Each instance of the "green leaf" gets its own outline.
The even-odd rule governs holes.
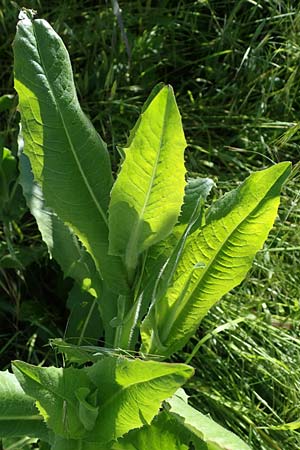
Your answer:
[[[58,262],[66,277],[72,277],[80,286],[86,290],[90,290],[95,295],[100,295],[101,289],[101,281],[97,272],[93,261],[91,257],[80,243],[69,227],[62,222],[52,209],[46,206],[41,188],[34,180],[29,159],[25,154],[21,153],[19,157],[19,164],[20,174],[19,181],[22,187],[24,196],[31,213],[35,218],[43,240],[46,244],[50,255]],[[19,141],[21,140],[19,135]]]
[[[19,159],[20,176],[19,181],[22,187],[24,196],[31,213],[35,218],[43,239],[47,246],[49,253],[58,263],[63,271],[65,276],[72,277],[76,282],[69,294],[67,306],[70,308],[70,315],[67,326],[67,336],[78,337],[92,337],[98,339],[101,334],[101,323],[97,301],[91,297],[100,297],[102,290],[102,283],[92,258],[80,243],[77,238],[68,226],[64,224],[54,212],[50,208],[45,205],[43,194],[39,186],[34,180],[28,157],[23,153],[21,153]],[[21,134],[19,137],[19,147],[21,147]]]
[[[185,177],[184,159],[183,155],[186,144],[182,128],[181,119],[171,86],[165,86],[155,91],[131,133],[125,153],[125,160],[112,190],[109,212],[109,226],[110,254],[121,255],[124,259],[129,272],[134,270],[137,264],[139,254],[155,243],[165,238],[171,231],[178,219],[184,195]]]
[[[123,438],[119,439],[117,443],[112,444],[111,450],[147,450],[151,449],[156,450],[189,450],[189,433],[183,433],[178,425],[178,421],[165,412],[162,412],[154,419],[150,426],[147,425],[140,429],[131,431]]]
[[[14,362],[13,369],[24,391],[37,400],[37,405],[47,424],[55,434],[65,439],[83,440],[89,442],[107,443],[122,436],[132,429],[141,427],[145,424],[149,424],[158,412],[162,402],[176,391],[193,373],[193,368],[182,364],[171,364],[109,356],[99,361],[92,366],[81,369],[69,368],[65,369],[36,367],[20,361]]]
[[[97,390],[91,395],[89,388],[85,387],[80,387],[74,392],[79,402],[79,417],[84,426],[86,430],[93,430],[99,411],[99,407],[95,405],[97,401]],[[88,402],[93,402],[91,403]]]
[[[41,186],[46,203],[60,218],[65,223],[69,225],[92,256],[101,275],[113,289],[128,292],[127,282],[120,258],[108,256],[108,222],[107,215],[112,179],[109,157],[106,146],[80,107],[74,85],[72,70],[68,54],[63,42],[45,20],[31,20],[28,14],[23,13],[23,18],[19,21],[14,45],[15,65],[15,87],[19,95],[22,129],[25,142],[24,152],[29,157],[36,182]]]
[[[181,385],[194,373],[192,368],[182,364],[173,364],[150,361],[144,361],[137,359],[115,358],[109,357],[100,361],[93,366],[87,369],[89,377],[98,388],[101,401],[98,420],[93,435],[101,442],[106,442],[120,437],[132,429],[137,428],[150,423],[159,410],[162,401],[167,398],[167,393],[176,391],[176,387]]]
[[[202,209],[203,203],[214,185],[214,182],[208,178],[190,178],[185,188],[185,195],[178,224],[174,228],[171,234],[163,241],[161,241],[153,246],[148,250],[141,281],[141,293],[138,299],[139,304],[139,314],[135,319],[137,324],[145,315],[150,303],[154,301],[165,294],[170,284],[179,261],[187,239],[190,234],[197,228],[201,227],[203,220],[203,213]]]
[[[55,436],[54,441],[51,447],[51,450],[110,450],[109,447],[104,444],[103,447],[101,444],[100,446],[98,442],[87,442],[86,440],[82,439],[76,440],[72,439],[68,439],[62,438],[58,436]]]
[[[15,106],[16,100],[15,96],[10,94],[5,94],[0,97],[0,113],[4,111],[8,110]]]
[[[186,400],[184,391],[180,388],[177,393],[171,398],[166,401],[170,405],[169,413],[178,423],[178,427],[182,426],[191,433],[191,437],[195,442],[196,448],[201,445],[201,441],[205,442],[207,446],[207,450],[251,450],[249,446],[237,436],[223,427],[188,404]]]
[[[47,440],[48,436],[48,432],[42,416],[39,413],[32,398],[25,394],[16,377],[7,371],[3,372],[0,372],[0,396],[1,400],[0,405],[0,437],[8,437],[29,436],[41,438]]]
[[[290,163],[281,163],[268,169],[252,174],[240,187],[226,195],[214,204],[209,212],[206,226],[195,232],[188,238],[182,255],[174,275],[172,283],[165,296],[159,298],[153,305],[141,328],[143,344],[142,352],[167,355],[182,347],[195,332],[202,318],[207,312],[223,295],[236,286],[242,281],[250,268],[255,254],[262,246],[272,226],[276,216],[279,203],[280,190],[290,171]]]
[[[0,219],[3,220],[2,215],[2,210],[9,201],[10,188],[10,184],[17,178],[17,165],[16,158],[12,154],[10,150],[6,148],[2,148],[0,159]]]
[[[19,221],[23,215],[26,209],[24,200],[21,189],[18,185],[18,178],[17,161],[10,150],[2,146],[0,141],[0,221],[6,223],[10,221]],[[10,254],[14,254],[12,250]]]
[[[98,306],[98,299],[92,296],[90,293],[83,289],[75,283],[68,295],[67,306],[70,312],[65,332],[66,337],[74,338],[79,337],[78,343],[81,343],[83,338],[94,339],[97,341],[102,334],[103,328],[101,320],[100,313]]]
[[[87,387],[92,395],[95,391],[95,387],[88,377],[84,370],[69,368],[65,369],[52,367],[48,368],[33,366],[21,361],[15,361],[13,364],[13,370],[24,391],[33,398],[37,400],[36,404],[41,414],[49,427],[55,434],[68,439],[80,439],[86,437],[89,432],[85,427],[81,419],[79,411],[81,403],[76,396],[76,391],[82,387]]]
[[[185,189],[184,203],[183,203],[180,217],[179,218],[179,224],[188,224],[193,216],[194,212],[198,207],[201,201],[205,201],[211,190],[215,185],[213,181],[209,178],[202,178],[199,177],[195,178],[188,178],[188,182]],[[197,224],[199,226],[201,224],[195,223],[194,227],[197,228]]]

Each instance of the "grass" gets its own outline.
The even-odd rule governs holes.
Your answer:
[[[132,127],[142,104],[153,86],[160,80],[173,85],[182,115],[188,143],[186,159],[189,173],[214,177],[218,184],[215,197],[232,187],[251,171],[287,159],[297,165],[284,192],[279,217],[265,247],[258,255],[246,281],[213,309],[203,322],[197,335],[178,357],[190,361],[197,369],[190,392],[194,404],[243,437],[257,450],[298,450],[300,442],[299,429],[291,430],[286,424],[299,420],[300,376],[299,368],[300,356],[299,344],[300,293],[299,260],[300,256],[299,147],[299,109],[300,5],[295,1],[260,0],[241,0],[119,1],[130,54],[110,2],[76,2],[72,0],[62,6],[57,0],[48,1],[24,1],[25,6],[35,9],[54,26],[66,43],[72,60],[80,101],[109,146],[116,167],[118,156],[116,145],[126,143],[128,129]],[[19,357],[34,363],[52,357],[45,345],[50,337],[62,333],[67,315],[65,304],[70,282],[63,280],[58,267],[47,259],[32,218],[25,212],[15,226],[11,226],[9,235],[14,248],[41,249],[36,261],[22,269],[2,267],[0,277],[1,365],[4,369],[12,358]],[[4,37],[0,46],[0,94],[12,93],[12,43],[18,11],[13,1],[0,0],[0,31]],[[0,135],[7,146],[15,151],[17,114],[13,109],[2,114]],[[6,243],[7,236],[2,227],[0,239],[5,256],[11,255]]]

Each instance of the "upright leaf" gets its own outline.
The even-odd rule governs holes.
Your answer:
[[[45,20],[32,20],[26,13],[22,12],[22,18],[18,23],[16,37],[14,42],[15,68],[15,87],[19,95],[19,104],[21,115],[22,127],[25,143],[24,151],[30,159],[35,180],[41,186],[47,206],[51,207],[60,218],[72,228],[93,258],[103,278],[107,280],[114,289],[126,292],[128,288],[119,258],[108,256],[108,225],[107,212],[112,179],[109,157],[104,143],[80,108],[75,89],[69,56],[63,42]]]
[[[210,192],[214,185],[213,179],[207,178],[202,178],[199,177],[195,178],[189,178],[185,190],[184,202],[182,206],[181,213],[179,219],[179,223],[184,224],[188,224],[195,211],[200,203],[205,201]],[[197,225],[201,225],[196,222],[195,226]]]
[[[68,336],[77,337],[81,336],[98,338],[101,334],[101,326],[98,307],[96,300],[92,296],[100,298],[102,290],[102,282],[93,260],[89,253],[88,253],[68,226],[64,224],[54,212],[48,207],[45,204],[42,191],[38,184],[34,181],[29,159],[24,153],[21,153],[19,159],[19,166],[20,172],[19,181],[22,187],[24,196],[31,213],[35,218],[43,240],[46,244],[50,255],[58,262],[65,276],[73,278],[76,282],[69,294],[67,306],[70,308],[70,316],[68,320],[67,333]],[[21,139],[21,135],[19,135],[19,142]]]
[[[7,371],[0,373],[0,437],[6,437],[29,436],[45,439],[48,438],[47,428],[40,414],[35,405],[35,401],[24,392],[16,377]]]
[[[121,255],[124,259],[129,272],[135,269],[139,254],[155,243],[165,238],[171,231],[178,219],[184,195],[185,173],[183,153],[186,145],[179,112],[176,103],[172,88],[168,86],[164,86],[151,95],[140,118],[132,131],[125,153],[125,159],[112,191],[109,211],[110,247],[111,254]]]
[[[143,343],[142,352],[169,355],[176,350],[182,347],[195,332],[201,320],[210,308],[226,293],[242,281],[250,267],[255,254],[262,246],[272,226],[277,213],[280,190],[290,171],[290,163],[281,163],[268,169],[252,174],[240,187],[221,198],[211,209],[207,218],[207,225],[191,235],[187,240],[185,248],[174,275],[172,284],[167,291],[166,295],[160,298],[153,305],[142,325],[142,337]]]
[[[20,174],[19,181],[22,187],[24,196],[31,213],[35,218],[43,240],[46,244],[50,255],[57,261],[63,271],[65,276],[72,277],[81,286],[87,289],[91,287],[99,293],[101,289],[101,282],[92,259],[67,225],[66,226],[51,209],[45,205],[42,191],[38,184],[34,181],[29,159],[25,154],[21,153],[19,159],[19,164]]]

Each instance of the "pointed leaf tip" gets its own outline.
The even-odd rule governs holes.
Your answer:
[[[186,145],[179,112],[176,103],[172,87],[159,85],[152,93],[146,103],[142,114],[132,132],[126,150],[126,155],[120,172],[112,190],[109,211],[109,226],[110,254],[123,256],[129,272],[135,269],[140,254],[155,243],[163,239],[170,233],[178,219],[183,201],[185,182],[184,151]],[[120,227],[120,217],[122,217],[122,227]]]

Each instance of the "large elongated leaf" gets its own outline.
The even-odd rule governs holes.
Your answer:
[[[67,335],[71,337],[93,337],[97,339],[101,334],[101,329],[100,312],[96,300],[90,296],[100,297],[102,290],[102,282],[93,260],[89,253],[88,253],[68,226],[64,224],[54,212],[50,208],[45,205],[43,194],[39,186],[34,180],[29,159],[24,153],[20,153],[19,162],[20,175],[19,179],[27,205],[35,218],[43,239],[47,246],[49,254],[58,262],[65,276],[72,277],[76,282],[69,295],[67,307],[68,306],[70,310],[70,315],[68,320]],[[19,143],[21,140],[21,135],[19,135]]]
[[[170,407],[169,412],[170,416],[177,420],[179,430],[182,426],[191,433],[190,435],[196,449],[206,448],[208,450],[251,450],[249,446],[237,436],[220,425],[191,406],[187,402],[187,397],[182,389],[179,389],[177,393],[171,398],[167,400]],[[201,442],[201,441],[205,443],[205,448]]]
[[[164,355],[168,355],[183,346],[195,331],[203,317],[212,305],[231,289],[236,286],[242,281],[250,267],[255,254],[262,246],[273,224],[279,203],[279,195],[282,184],[286,179],[290,170],[290,163],[281,163],[268,169],[252,174],[240,187],[221,198],[212,208],[208,216],[206,226],[191,235],[188,239],[180,261],[175,272],[172,284],[164,297],[160,298],[153,305],[142,326],[143,351],[147,353],[156,353]]]
[[[101,282],[92,259],[83,247],[67,225],[66,226],[51,209],[45,205],[42,191],[38,184],[34,181],[29,159],[25,154],[21,153],[19,159],[19,164],[20,174],[19,181],[22,187],[24,196],[31,213],[35,218],[43,240],[46,244],[50,255],[58,262],[65,275],[73,278],[81,286],[88,289],[92,286],[100,296]]]
[[[127,291],[127,284],[122,269],[121,262],[118,258],[108,257],[108,225],[107,212],[112,179],[109,157],[104,143],[80,108],[75,89],[69,56],[63,42],[46,21],[31,19],[23,12],[23,18],[19,21],[14,45],[15,65],[15,87],[19,95],[22,128],[25,142],[24,151],[30,159],[35,179],[41,187],[47,204],[66,223],[72,228],[93,258],[99,271],[115,290]]]
[[[54,433],[65,439],[83,440],[87,442],[98,442],[104,444],[120,437],[132,429],[141,427],[145,424],[149,424],[158,412],[162,402],[176,391],[193,373],[193,368],[182,364],[171,364],[109,356],[104,358],[90,367],[79,369],[68,368],[64,369],[35,367],[20,361],[14,363],[14,371],[25,392],[38,400],[37,404],[48,425]]]
[[[0,437],[6,437],[29,436],[45,439],[48,439],[48,432],[42,416],[39,413],[32,398],[26,395],[15,376],[7,371],[0,373]]]
[[[110,253],[124,257],[127,266],[130,270],[134,269],[137,263],[138,255],[150,246],[166,237],[170,232],[178,219],[184,195],[185,173],[183,153],[186,144],[182,128],[180,115],[176,103],[172,88],[164,85],[156,94],[152,94],[140,118],[132,132],[125,153],[125,160],[112,191],[109,213],[110,243]]]

